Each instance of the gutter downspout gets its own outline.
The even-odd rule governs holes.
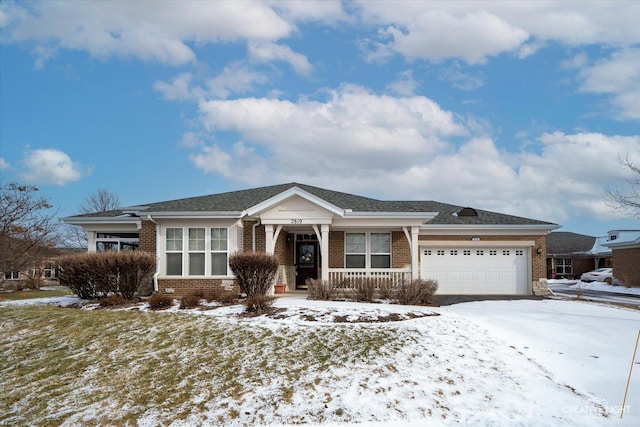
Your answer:
[[[158,284],[158,277],[160,273],[159,270],[159,263],[157,263],[156,266],[156,271],[153,276],[153,281],[154,293],[157,293],[159,289]],[[152,215],[147,215],[147,219],[156,225],[156,258],[157,256],[157,250],[159,235],[159,231],[157,222],[150,216]]]
[[[256,228],[261,225],[261,221],[259,218],[258,221],[252,227],[252,250],[255,254],[256,250]]]

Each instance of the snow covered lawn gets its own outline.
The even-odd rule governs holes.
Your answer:
[[[91,424],[130,425],[213,425],[308,424],[341,425],[359,423],[385,425],[537,425],[563,426],[636,425],[640,423],[640,366],[635,373],[628,402],[629,411],[621,421],[614,405],[620,405],[640,319],[640,312],[569,301],[485,301],[439,308],[310,301],[300,298],[279,298],[276,305],[280,310],[274,317],[240,317],[241,307],[152,312],[137,307],[127,310],[83,310],[46,306],[0,303],[0,390],[0,425]]]

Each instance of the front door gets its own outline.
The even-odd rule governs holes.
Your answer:
[[[318,275],[318,242],[300,242],[296,242],[296,289],[307,289],[306,280],[309,279],[317,279]]]

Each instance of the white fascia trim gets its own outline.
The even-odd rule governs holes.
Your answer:
[[[602,246],[604,246],[608,247],[612,249],[631,249],[640,247],[640,238],[639,238],[632,241],[622,241],[618,242],[614,241],[613,242],[603,243]]]
[[[236,211],[178,211],[176,212],[140,212],[139,215],[146,217],[150,215],[155,218],[225,218],[242,218],[242,212]]]
[[[344,216],[345,213],[343,209],[336,206],[296,186],[294,186],[287,190],[260,203],[249,208],[242,213],[242,216],[253,216],[273,206],[294,196],[299,196],[339,216]]]
[[[438,212],[355,212],[347,211],[344,215],[345,218],[354,218],[358,219],[371,218],[418,218],[431,219],[435,218],[438,214]]]
[[[100,224],[140,224],[140,217],[65,217],[60,219],[65,223],[73,225]]]
[[[527,233],[528,232],[536,232],[542,234],[546,234],[553,230],[560,228],[560,225],[548,225],[544,224],[540,225],[493,225],[445,224],[425,224],[420,227],[420,234],[428,234],[425,232],[435,231],[439,233],[446,232],[453,234],[466,234],[474,232],[485,233],[496,231],[506,231]]]

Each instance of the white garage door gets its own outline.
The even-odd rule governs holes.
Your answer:
[[[423,248],[421,250],[421,278],[426,279],[436,279],[439,283],[438,294],[528,294],[528,276],[529,254],[528,248],[504,248],[500,247],[470,248],[451,247],[441,248]]]

